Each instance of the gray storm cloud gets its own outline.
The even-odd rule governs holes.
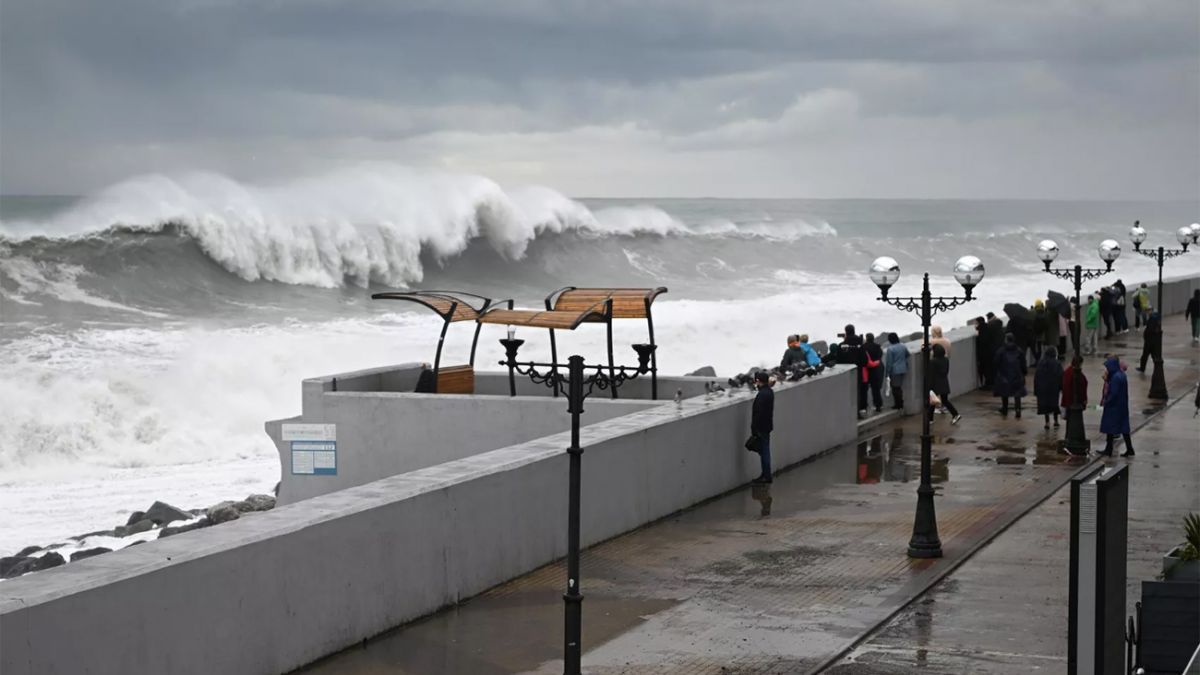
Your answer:
[[[134,174],[204,169],[255,181],[368,159],[483,173],[503,183],[541,182],[578,195],[1072,197],[1197,198],[1200,170],[1200,5],[1192,1],[814,2],[602,2],[516,0],[507,2],[133,1],[4,0],[0,7],[0,192],[85,192]]]

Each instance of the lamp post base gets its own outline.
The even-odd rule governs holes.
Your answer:
[[[908,556],[912,558],[939,558],[943,556],[942,547],[938,533],[933,499],[934,489],[928,485],[924,485],[918,488],[918,501],[913,533],[908,546]]]
[[[1161,359],[1155,359],[1152,375],[1151,386],[1148,395],[1148,399],[1163,400],[1168,400],[1169,397],[1165,381],[1165,376],[1163,367],[1163,363]]]

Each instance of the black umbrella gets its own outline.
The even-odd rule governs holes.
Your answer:
[[[1052,312],[1056,312],[1060,315],[1066,318],[1070,318],[1071,309],[1070,302],[1066,296],[1050,289],[1047,294],[1047,300],[1045,304],[1048,310]]]
[[[1009,303],[1004,305],[1004,312],[1008,315],[1010,319],[1028,324],[1032,322],[1033,318],[1033,314],[1030,309],[1018,303]]]

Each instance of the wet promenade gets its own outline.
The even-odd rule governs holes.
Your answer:
[[[861,439],[779,474],[772,486],[744,488],[586,550],[582,561],[586,673],[805,673],[836,663],[828,673],[1062,672],[1065,652],[1067,507],[1061,486],[1088,461],[1059,454],[1051,431],[1029,409],[1023,420],[1001,419],[991,396],[979,392],[954,398],[965,419],[956,427],[943,415],[934,421],[934,479],[944,559],[915,561],[905,555],[914,512],[921,421],[916,416],[881,424]],[[551,564],[468,601],[310,666],[307,673],[383,674],[561,672],[563,565]],[[1132,421],[1146,426],[1135,435],[1130,518],[1130,584],[1153,574],[1154,559],[1178,539],[1182,512],[1197,509],[1198,429],[1188,394],[1198,379],[1196,349],[1186,345],[1181,319],[1167,325],[1167,383],[1172,396],[1189,398],[1167,411],[1146,401],[1151,376],[1130,371]],[[1133,362],[1140,351],[1140,335],[1102,344]],[[1100,361],[1089,359],[1090,399],[1100,400]],[[1089,411],[1086,420],[1095,436],[1100,413]]]

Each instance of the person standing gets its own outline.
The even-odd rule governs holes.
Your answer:
[[[986,322],[983,317],[977,317],[971,320],[971,325],[976,329],[976,337],[975,348],[977,379],[977,387],[987,386],[985,376],[986,370],[985,363],[986,347],[985,334]]]
[[[1135,318],[1135,327],[1140,327],[1145,325],[1152,309],[1150,301],[1150,294],[1146,283],[1142,283],[1134,296]]]
[[[1200,343],[1200,289],[1195,289],[1193,296],[1189,300],[1185,312],[1185,319],[1190,321],[1192,340],[1193,343]]]
[[[988,312],[986,332],[988,338],[988,342],[985,352],[986,356],[987,378],[984,387],[993,388],[995,383],[995,353],[1004,345],[1005,335],[1003,321],[992,312]]]
[[[1102,401],[1103,411],[1099,430],[1106,435],[1106,448],[1101,454],[1112,457],[1114,441],[1117,435],[1123,436],[1126,449],[1122,456],[1127,458],[1135,455],[1132,445],[1128,395],[1128,382],[1117,357],[1109,357],[1104,363],[1106,371],[1106,385]]]
[[[1088,383],[1082,368],[1083,360],[1081,354],[1075,353],[1072,358],[1070,366],[1064,370],[1062,382],[1062,394],[1061,405],[1065,413],[1066,421],[1066,435],[1068,439],[1072,437],[1072,429],[1078,430],[1076,437],[1083,437],[1085,433],[1083,429],[1083,413],[1087,405],[1087,391]]]
[[[941,345],[946,353],[946,357],[950,358],[952,348],[952,344],[950,340],[944,336],[943,330],[940,325],[935,325],[931,327],[931,334],[930,345]]]
[[[1033,338],[1030,343],[1029,347],[1030,351],[1030,362],[1037,363],[1042,352],[1050,343],[1045,342],[1047,327],[1050,318],[1047,313],[1045,306],[1042,300],[1038,299],[1034,302],[1032,326],[1033,330]]]
[[[993,390],[993,395],[1001,398],[1001,415],[1007,419],[1009,408],[1009,398],[1014,399],[1015,415],[1017,419],[1021,419],[1021,398],[1027,395],[1027,391],[1025,387],[1025,378],[1028,369],[1024,352],[1017,344],[1013,334],[1006,334],[1005,339],[1005,344],[995,355],[996,380]]]
[[[754,378],[758,391],[752,406],[751,433],[757,440],[757,450],[760,457],[761,475],[753,481],[761,484],[772,482],[772,474],[770,444],[770,438],[773,428],[774,394],[770,384],[770,377],[767,371],[761,370],[755,373]]]
[[[950,364],[943,345],[932,345],[932,352],[929,364],[930,370],[930,388],[941,400],[941,404],[952,416],[951,423],[956,425],[961,420],[961,416],[950,399],[949,370]],[[927,403],[927,415],[933,417],[933,406]]]
[[[875,340],[874,334],[868,333],[865,337],[864,351],[866,355],[866,376],[875,412],[878,413],[882,411],[882,387],[884,378],[883,355],[882,347]]]
[[[1034,384],[1035,395],[1037,400],[1037,413],[1044,416],[1045,422],[1044,429],[1051,429],[1051,416],[1053,416],[1053,427],[1058,429],[1060,410],[1059,401],[1062,387],[1064,370],[1061,363],[1058,359],[1056,347],[1048,346],[1043,353],[1035,371]]]
[[[854,365],[856,369],[857,403],[857,412],[860,419],[865,418],[868,411],[867,395],[868,387],[865,375],[866,357],[863,347],[862,338],[856,334],[854,325],[848,323],[845,327],[838,353],[836,362],[840,364]]]
[[[1163,333],[1161,325],[1161,318],[1157,312],[1152,312],[1147,319],[1143,333],[1143,350],[1137,370],[1140,374],[1145,372],[1148,360],[1153,360],[1156,364],[1162,360],[1162,351]]]
[[[1102,287],[1099,292],[1099,309],[1101,321],[1104,329],[1104,333],[1103,340],[1111,339],[1113,332],[1112,305],[1112,290],[1108,287]]]
[[[1098,346],[1098,340],[1100,325],[1100,316],[1099,305],[1094,296],[1089,295],[1087,299],[1087,304],[1084,311],[1084,337],[1082,349],[1083,353],[1090,355],[1096,354]]]
[[[908,348],[900,342],[898,335],[894,332],[888,334],[889,345],[884,353],[884,363],[885,373],[889,379],[894,404],[891,408],[898,410],[904,410],[903,391],[904,383],[908,372],[909,356]]]
[[[1128,291],[1122,280],[1118,279],[1112,286],[1113,292],[1113,312],[1115,329],[1119,333],[1123,333],[1128,332],[1129,328],[1126,310],[1126,299]]]

